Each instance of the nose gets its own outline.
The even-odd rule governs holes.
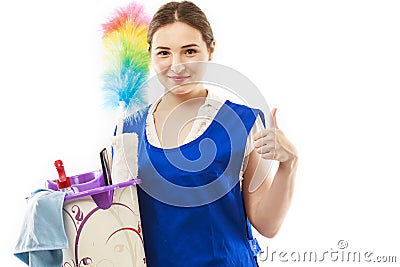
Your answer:
[[[172,61],[172,63],[170,69],[175,73],[180,73],[185,70],[185,66],[180,59],[178,55],[174,55]]]

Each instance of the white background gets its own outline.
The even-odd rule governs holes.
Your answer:
[[[270,107],[278,107],[277,120],[280,127],[298,148],[300,158],[295,192],[291,208],[278,235],[272,239],[258,237],[263,250],[295,252],[315,251],[319,253],[336,251],[338,240],[346,240],[349,245],[346,251],[372,252],[376,255],[395,256],[400,262],[399,245],[399,159],[400,137],[398,93],[400,86],[400,3],[396,1],[356,1],[352,0],[320,1],[223,1],[195,1],[209,17],[217,42],[217,48],[214,62],[230,66],[250,78],[263,93]],[[0,251],[1,266],[25,266],[12,254],[25,210],[24,198],[33,190],[43,186],[45,179],[55,179],[57,174],[53,165],[56,159],[63,159],[68,174],[77,174],[101,168],[98,153],[109,143],[115,122],[115,114],[102,108],[101,80],[102,62],[101,25],[117,6],[125,6],[129,1],[84,0],[56,1],[25,1],[2,1],[0,5],[0,59],[1,169],[2,175]],[[261,266],[282,265],[309,266],[310,263],[287,262],[282,264],[276,254],[272,264],[270,256]],[[149,14],[153,14],[164,1],[145,2]],[[342,263],[325,260],[322,265],[338,265]],[[369,262],[368,266],[380,266]]]

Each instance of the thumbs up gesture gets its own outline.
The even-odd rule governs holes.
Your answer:
[[[293,144],[292,144],[278,127],[276,117],[276,113],[277,109],[273,108],[271,112],[270,121],[271,128],[264,129],[258,132],[254,136],[254,143],[256,151],[260,154],[262,158],[272,160],[277,160],[282,164],[288,163],[293,159],[297,158],[297,153],[296,149]]]

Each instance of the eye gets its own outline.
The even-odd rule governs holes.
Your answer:
[[[190,55],[195,55],[197,52],[197,50],[193,49],[189,49],[185,51],[185,54]]]
[[[161,51],[157,53],[157,56],[164,57],[168,56],[169,54],[169,52],[167,51]]]

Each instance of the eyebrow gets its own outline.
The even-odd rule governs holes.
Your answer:
[[[180,48],[186,48],[194,46],[199,47],[197,44],[187,44],[189,45],[185,45]],[[170,48],[168,47],[159,46],[154,49],[161,49],[170,50]]]

